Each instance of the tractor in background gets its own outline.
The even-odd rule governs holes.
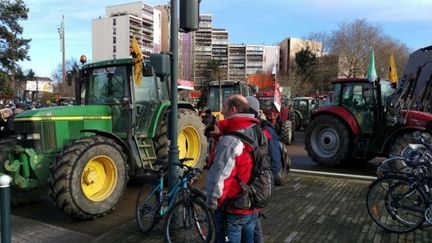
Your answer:
[[[229,97],[235,94],[239,94],[244,96],[248,96],[253,94],[257,92],[257,88],[253,85],[251,85],[244,81],[232,80],[222,80],[218,81],[213,81],[209,82],[208,87],[207,108],[211,110],[213,116],[215,116],[216,120],[222,120],[223,116],[221,112],[222,110],[223,102]]]
[[[311,97],[296,97],[292,99],[293,110],[294,108],[295,112],[295,124],[294,126],[296,131],[298,131],[302,128],[306,128],[310,121],[311,113],[319,107],[319,100],[315,98]]]
[[[295,124],[294,126],[296,131],[299,131],[302,127],[304,130],[307,126],[309,124],[312,112],[317,109],[324,105],[329,104],[330,100],[329,92],[321,92],[319,93],[315,93],[307,97],[296,97],[292,99],[292,106],[295,111]]]
[[[275,100],[275,92],[273,91],[266,91],[264,92],[258,92],[257,97],[260,103],[260,107],[264,114],[267,120],[271,122],[274,126],[282,142],[288,145],[295,139],[294,135],[294,131],[293,124],[295,124],[295,115],[294,110],[283,102],[280,93],[278,93],[280,98],[276,100],[280,100],[279,105]]]

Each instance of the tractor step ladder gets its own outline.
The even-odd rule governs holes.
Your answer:
[[[366,138],[356,138],[355,141],[353,157],[356,159],[366,159],[368,152],[368,150],[370,139]]]
[[[140,156],[143,162],[143,165],[146,167],[150,167],[148,168],[153,169],[153,167],[152,162],[156,160],[157,158],[154,148],[151,143],[153,143],[152,142],[151,138],[140,138],[135,140],[138,147]]]

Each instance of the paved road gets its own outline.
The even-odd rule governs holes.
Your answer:
[[[66,216],[52,204],[48,197],[39,202],[12,208],[12,214],[42,222],[48,224],[94,236],[98,236],[115,227],[130,221],[135,218],[134,211],[136,197],[141,184],[149,180],[149,178],[140,178],[131,181],[128,185],[127,192],[116,207],[112,213],[102,218],[97,219],[94,221],[77,221]],[[376,168],[376,163],[367,163],[355,166],[329,169],[318,165],[312,161],[307,155],[303,143],[303,132],[297,132],[295,143],[289,146],[289,153],[293,161],[292,168],[319,171],[338,172],[351,174],[374,175]]]
[[[263,222],[264,242],[324,242],[347,243],[356,242],[360,243],[379,242],[385,243],[408,242],[432,242],[432,232],[431,228],[420,229],[406,234],[397,234],[384,231],[371,221],[366,210],[365,198],[370,181],[348,179],[344,178],[325,177],[314,175],[312,176],[293,172],[289,177],[288,185],[284,187],[278,187],[271,202],[264,212],[267,217]],[[95,239],[93,243],[142,242],[162,242],[162,221],[150,234],[144,234],[139,231],[133,220],[114,229]]]
[[[288,146],[289,154],[293,162],[292,168],[305,170],[331,172],[349,174],[353,174],[369,176],[375,176],[376,169],[383,158],[376,158],[370,161],[364,162],[358,162],[348,163],[338,167],[334,168],[329,168],[319,165],[313,161],[308,156],[306,151],[304,148],[304,132],[296,132],[294,144]]]

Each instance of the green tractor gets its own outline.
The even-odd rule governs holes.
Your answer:
[[[83,65],[75,82],[76,90],[76,106],[45,108],[27,111],[15,117],[15,129],[18,143],[7,152],[7,161],[3,163],[2,172],[12,177],[12,203],[22,203],[35,200],[49,194],[57,206],[66,214],[74,218],[83,219],[95,218],[109,213],[124,194],[129,177],[135,177],[158,169],[154,162],[157,158],[165,160],[168,156],[169,135],[168,130],[168,113],[170,108],[169,93],[169,83],[164,80],[167,74],[157,70],[148,61],[142,64],[143,78],[134,82],[134,63],[132,59],[118,59]],[[194,158],[187,164],[200,168],[204,166],[207,144],[204,134],[204,127],[197,113],[189,103],[179,102],[178,125],[179,158]]]

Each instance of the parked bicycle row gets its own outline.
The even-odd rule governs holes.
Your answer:
[[[411,144],[402,151],[400,156],[391,157],[383,161],[377,170],[377,179],[370,185],[366,199],[367,211],[374,222],[384,229],[392,232],[403,233],[426,227],[432,225],[432,144],[429,142],[430,136],[419,132],[414,132],[414,137],[417,142],[416,144]]]

